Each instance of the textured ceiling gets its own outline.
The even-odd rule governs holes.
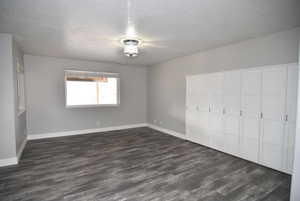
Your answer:
[[[300,26],[300,0],[294,0],[129,0],[9,0],[0,0],[0,32],[13,34],[26,54],[42,55],[101,61],[110,61],[127,64],[150,65],[171,59],[180,56],[191,54],[195,52],[209,49],[228,44]],[[140,49],[141,53],[138,58],[131,59],[123,56],[119,40],[127,34],[136,34],[145,41]]]

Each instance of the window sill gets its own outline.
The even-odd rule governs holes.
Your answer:
[[[67,110],[68,109],[77,108],[90,108],[105,107],[118,107],[121,105],[119,104],[104,104],[100,105],[66,105]]]

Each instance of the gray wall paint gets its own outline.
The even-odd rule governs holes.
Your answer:
[[[180,133],[185,133],[185,89],[186,91],[185,78],[186,75],[197,74],[208,72],[212,72],[232,69],[236,69],[267,65],[280,64],[284,63],[297,62],[298,58],[298,46],[299,42],[300,28],[289,30],[277,33],[264,37],[241,42],[239,43],[199,53],[189,56],[179,58],[150,67],[148,73],[148,122],[153,124],[155,119],[162,124],[156,123],[162,127],[176,131]]]
[[[47,57],[24,55],[26,85],[27,121],[28,134],[40,134],[54,132],[69,131],[102,127],[118,126],[122,125],[142,123],[146,123],[146,75],[147,71],[146,67],[129,66],[107,63],[103,63]],[[120,107],[114,107],[75,108],[69,109],[65,108],[64,69],[71,69],[95,71],[103,71],[120,73]],[[97,125],[98,120],[101,125]]]
[[[14,93],[14,85],[13,74],[14,72],[12,56],[12,36],[7,34],[0,34],[0,91],[1,95],[0,102],[0,132],[1,130],[0,137],[0,159],[4,159],[14,157],[16,156],[15,133],[15,115],[14,111],[15,109],[14,102],[15,104]]]
[[[300,97],[299,99],[300,91],[300,78],[298,81],[298,104],[297,119],[295,145],[294,167],[293,171],[294,173],[292,177],[291,199],[291,201],[299,201],[300,199],[300,190],[299,192],[300,186]],[[300,61],[300,43],[299,44],[299,57],[298,61]],[[300,67],[300,62],[299,63],[299,69]],[[300,40],[300,35],[299,38]],[[299,74],[300,76],[300,71]]]
[[[14,79],[14,83],[15,111],[15,130],[16,150],[18,154],[22,145],[22,144],[27,137],[26,120],[26,112],[23,113],[19,115],[18,101],[17,86],[17,60],[18,60],[20,65],[24,67],[23,57],[24,55],[23,53],[16,42],[13,39],[13,61],[14,69],[13,73]]]

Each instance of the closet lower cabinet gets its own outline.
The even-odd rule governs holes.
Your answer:
[[[232,71],[195,75],[186,77],[187,88],[186,95],[186,134],[188,139],[194,142],[258,163],[271,168],[291,174],[292,170],[294,154],[294,145],[296,129],[297,94],[298,78],[298,64],[286,64],[275,66],[268,66]]]

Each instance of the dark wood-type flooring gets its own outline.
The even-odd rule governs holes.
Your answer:
[[[0,168],[0,201],[110,201],[178,201],[182,200],[195,201],[289,201],[290,176],[226,154],[146,128],[124,130],[76,136],[37,140],[28,142],[19,165]]]

